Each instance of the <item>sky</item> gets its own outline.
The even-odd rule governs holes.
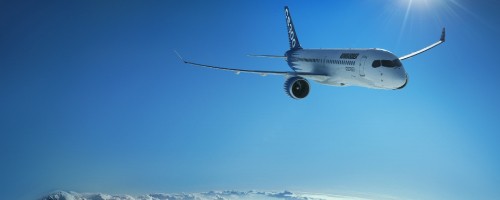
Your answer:
[[[498,1],[447,0],[268,1],[57,1],[0,1],[0,140],[0,191],[5,199],[35,199],[56,190],[131,194],[197,192],[224,190],[304,191],[332,194],[369,194],[394,197],[398,199],[500,199],[500,193],[500,121],[499,68],[496,62],[500,31]],[[438,40],[443,26],[447,31],[447,41],[432,50],[402,62],[409,76],[409,84],[402,90],[377,90],[355,87],[333,87],[311,82],[311,93],[304,100],[293,100],[283,92],[284,77],[233,73],[184,65],[172,51],[177,50],[185,59],[208,64],[238,68],[283,71],[291,70],[282,59],[248,58],[247,54],[282,54],[289,48],[283,8],[289,6],[302,48],[383,48],[401,56],[424,47]]]

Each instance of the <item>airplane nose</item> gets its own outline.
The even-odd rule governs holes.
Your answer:
[[[401,89],[405,87],[407,85],[408,81],[408,77],[406,72],[403,74],[405,75],[399,76],[399,81],[398,81],[400,84],[400,86],[395,89]]]

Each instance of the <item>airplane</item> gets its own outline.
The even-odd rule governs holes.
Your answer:
[[[319,49],[303,49],[300,44],[290,12],[286,5],[284,9],[290,49],[285,52],[284,56],[274,55],[248,55],[250,56],[272,58],[280,58],[284,59],[293,71],[269,71],[229,68],[202,64],[184,60],[177,51],[174,51],[182,62],[193,65],[220,70],[232,71],[237,74],[244,73],[250,73],[259,74],[263,76],[270,75],[281,75],[285,77],[284,90],[292,99],[304,99],[310,92],[310,86],[308,79],[322,84],[334,86],[358,86],[368,88],[377,89],[396,90],[404,88],[408,82],[408,76],[401,61],[415,56],[431,49],[445,42],[445,28],[442,29],[440,40],[422,49],[401,57],[398,57],[386,49],[374,48],[355,49],[351,48]]]

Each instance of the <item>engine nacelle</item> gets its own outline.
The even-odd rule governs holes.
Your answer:
[[[288,78],[285,82],[284,85],[285,92],[294,99],[300,99],[304,98],[309,94],[310,90],[310,86],[307,80],[301,77],[296,76]]]

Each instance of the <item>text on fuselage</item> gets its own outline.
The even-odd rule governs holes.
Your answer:
[[[357,59],[357,58],[359,55],[359,53],[343,53],[340,55],[340,59]]]

